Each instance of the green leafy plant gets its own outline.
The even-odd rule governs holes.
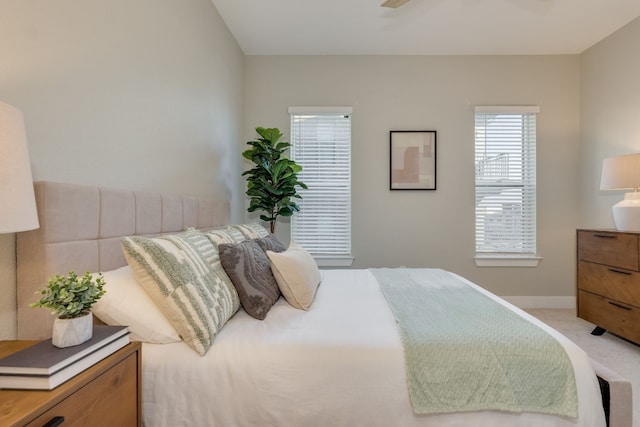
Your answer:
[[[302,167],[284,156],[284,152],[292,145],[287,142],[278,142],[283,135],[278,128],[267,128],[257,127],[256,131],[261,138],[246,143],[252,147],[242,153],[243,157],[253,162],[256,166],[241,175],[247,176],[247,194],[250,198],[249,212],[261,211],[266,213],[260,215],[260,219],[270,224],[270,232],[274,234],[276,221],[278,216],[290,217],[301,208],[294,202],[296,198],[300,199],[296,187],[307,189],[306,185],[298,180],[297,174],[301,171]]]
[[[105,283],[104,279],[101,273],[94,279],[91,273],[87,272],[82,276],[78,276],[74,271],[70,271],[67,276],[63,276],[57,275],[49,279],[47,287],[36,292],[41,295],[40,299],[34,303],[30,304],[31,307],[45,307],[50,309],[52,314],[56,314],[61,318],[76,318],[88,313],[93,304],[99,300],[105,293],[104,287]]]

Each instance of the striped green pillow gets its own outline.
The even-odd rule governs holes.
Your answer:
[[[253,239],[265,237],[271,234],[263,226],[256,222],[250,222],[252,223],[230,225],[225,228],[228,229],[234,229],[238,231],[243,235],[245,239]]]
[[[211,241],[216,249],[217,249],[220,244],[229,243],[239,243],[247,239],[241,232],[234,228],[229,227],[222,229],[214,229],[204,232],[205,236]]]
[[[183,233],[149,238],[136,236],[132,237],[125,237],[121,240],[125,256],[141,286],[145,289],[185,342],[200,355],[206,354],[218,332],[239,307],[239,297],[233,285],[223,269],[219,261],[212,264],[212,260],[217,258],[217,251],[209,239],[202,233],[194,229],[190,229]]]

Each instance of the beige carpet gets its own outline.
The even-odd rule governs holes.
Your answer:
[[[598,337],[591,335],[594,325],[576,317],[575,310],[567,309],[527,309],[526,311],[565,335],[584,350],[593,359],[631,381],[632,385],[634,413],[633,412],[634,427],[640,427],[640,347],[608,333]]]

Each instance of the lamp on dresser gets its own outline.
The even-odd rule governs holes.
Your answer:
[[[35,229],[39,227],[29,158],[23,116],[20,110],[0,101],[0,233],[10,233]]]
[[[617,229],[623,231],[640,231],[640,192],[637,191],[640,186],[640,153],[607,158],[603,159],[600,190],[620,190],[631,189],[634,191],[626,193],[623,200],[613,206],[613,212],[614,222]]]

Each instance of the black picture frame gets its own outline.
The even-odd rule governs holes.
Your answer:
[[[436,163],[437,131],[428,130],[426,131],[390,131],[390,163],[389,182],[390,190],[436,190]]]

